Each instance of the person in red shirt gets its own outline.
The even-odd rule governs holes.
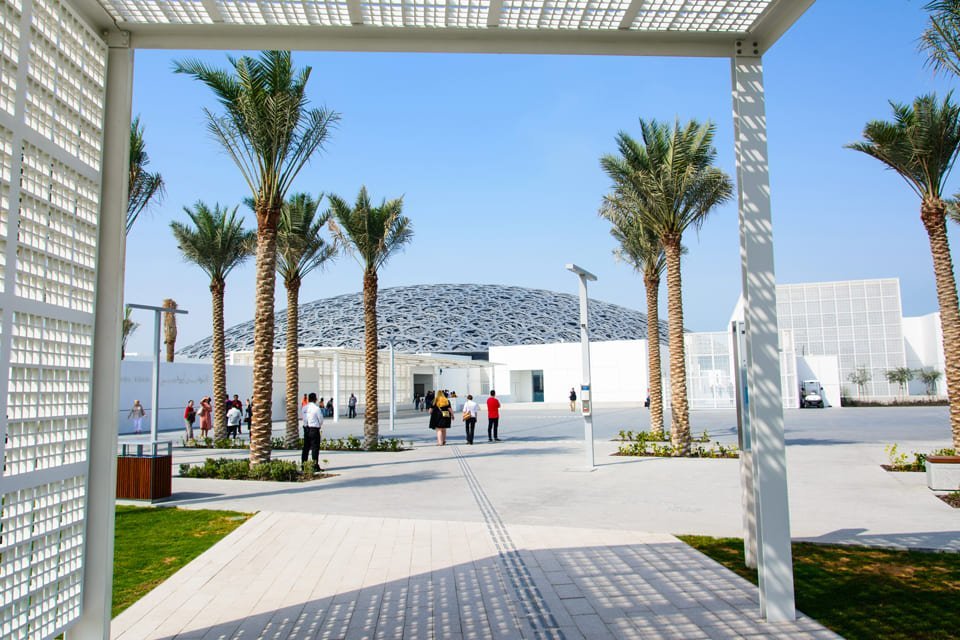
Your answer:
[[[499,441],[498,432],[500,402],[496,397],[495,390],[491,390],[489,398],[487,400],[488,420],[488,441],[493,442],[494,440]]]

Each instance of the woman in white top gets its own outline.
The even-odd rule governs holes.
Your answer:
[[[473,444],[475,428],[477,420],[479,408],[472,395],[468,395],[467,400],[463,407],[463,418],[466,430],[466,436],[467,444],[471,445]]]

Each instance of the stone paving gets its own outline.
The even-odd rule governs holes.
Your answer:
[[[464,445],[461,430],[452,429],[450,446],[434,447],[419,415],[400,418],[396,435],[416,442],[415,450],[397,453],[321,452],[335,478],[304,484],[174,479],[174,505],[190,508],[235,509],[259,514],[115,619],[112,637],[125,639],[502,638],[837,638],[804,616],[790,624],[771,624],[760,620],[757,588],[680,542],[671,533],[742,536],[737,460],[637,459],[610,457],[617,444],[598,436],[596,472],[583,473],[583,444],[571,438],[577,417],[549,408],[518,410],[507,419],[502,443]],[[795,413],[803,422],[788,430],[788,458],[793,536],[831,542],[960,550],[957,513],[926,489],[922,474],[883,473],[883,442],[900,440],[903,449],[927,450],[940,445],[940,410],[895,414],[847,410]],[[604,429],[641,428],[644,412],[622,406]],[[244,451],[175,450],[176,462],[200,462],[206,456],[246,456]],[[695,418],[729,443],[728,414]],[[328,437],[358,433],[360,422],[324,425]],[[904,420],[901,434],[895,424],[903,417],[920,418],[920,426]],[[277,457],[299,458],[295,452],[274,452]]]
[[[505,525],[492,512],[482,523],[261,512],[113,621],[114,639],[215,640],[232,638],[293,639],[427,638],[472,639],[574,639],[637,638],[650,639],[767,638],[825,639],[839,637],[802,615],[795,622],[771,624],[760,620],[757,588],[669,535],[607,530]]]

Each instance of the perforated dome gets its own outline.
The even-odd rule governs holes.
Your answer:
[[[528,345],[579,341],[579,301],[575,295],[510,286],[463,284],[442,284],[386,288],[379,291],[377,308],[380,343],[394,337],[397,351],[409,353],[483,353],[493,346]],[[354,349],[363,349],[363,324],[362,293],[353,293],[302,304],[299,309],[299,346],[309,348],[336,347]],[[589,308],[590,336],[593,341],[644,339],[647,335],[646,315],[631,309],[591,299]],[[226,352],[253,350],[254,326],[252,321],[229,328],[225,333]],[[199,358],[211,357],[212,339],[208,338],[180,350],[181,355]],[[285,346],[286,311],[276,314],[275,348]],[[661,342],[666,342],[666,326],[661,322]]]

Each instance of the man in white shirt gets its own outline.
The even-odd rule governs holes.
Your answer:
[[[479,407],[477,403],[473,399],[473,395],[468,395],[467,400],[463,407],[463,418],[465,423],[467,444],[471,445],[473,444],[475,428],[477,420]]]
[[[317,397],[316,393],[310,393],[308,397],[308,404],[305,405],[302,411],[302,415],[304,424],[304,441],[301,460],[302,464],[306,462],[308,455],[308,451],[312,454],[312,458],[315,465],[318,468],[319,457],[320,435],[323,422],[322,412],[317,403]]]
[[[237,407],[231,404],[227,412],[227,424],[228,436],[232,438],[236,437],[238,434],[242,420],[242,412]]]

